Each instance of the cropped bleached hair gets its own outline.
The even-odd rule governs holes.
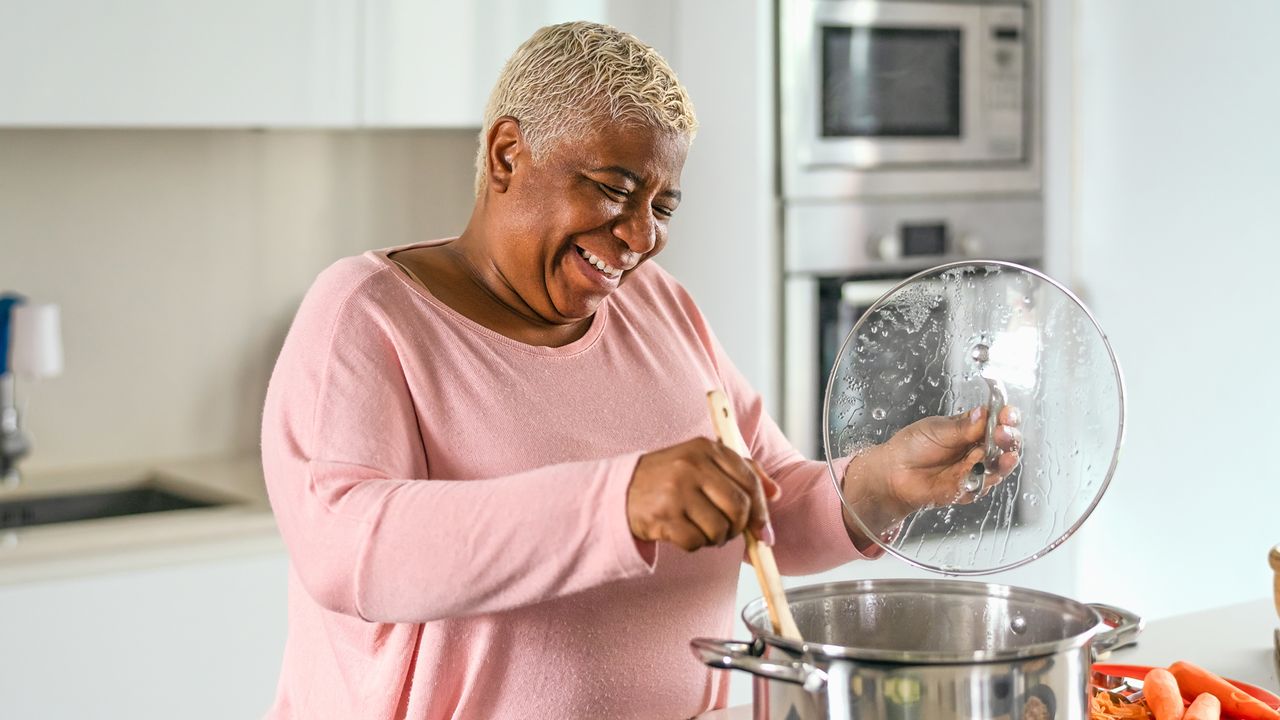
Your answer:
[[[494,122],[502,116],[514,116],[535,159],[560,139],[571,138],[605,122],[646,125],[671,131],[692,140],[697,128],[693,105],[674,72],[659,53],[630,34],[607,25],[580,21],[547,26],[538,30],[514,52],[501,71],[485,109],[476,162],[476,195],[486,187],[487,135]]]

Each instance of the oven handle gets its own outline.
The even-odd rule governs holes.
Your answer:
[[[841,287],[841,298],[844,303],[859,307],[868,308],[884,295],[895,288],[901,283],[902,279],[897,280],[877,281],[851,281],[844,283]]]

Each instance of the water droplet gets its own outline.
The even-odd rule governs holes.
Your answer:
[[[1021,635],[1026,632],[1028,625],[1026,618],[1019,614],[1011,618],[1010,629],[1015,635]]]
[[[873,409],[872,414],[873,418],[877,420],[884,420],[887,414],[884,408],[877,407]]]

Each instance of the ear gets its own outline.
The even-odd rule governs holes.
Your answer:
[[[510,116],[501,116],[493,123],[486,136],[487,149],[486,158],[487,185],[496,192],[503,193],[509,188],[518,163],[522,161],[526,146],[518,121]]]

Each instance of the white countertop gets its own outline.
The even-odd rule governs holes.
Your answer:
[[[1252,684],[1273,692],[1280,692],[1280,679],[1276,675],[1272,630],[1280,625],[1273,599],[1265,598],[1243,603],[1148,622],[1136,645],[1119,650],[1099,662],[1123,664],[1166,666],[1178,660],[1185,660],[1206,668],[1224,677]],[[751,720],[751,707],[739,706],[699,715],[700,720]]]
[[[0,489],[0,501],[79,491],[106,490],[145,484],[174,489],[204,499],[223,499],[230,503],[223,506],[35,526],[13,530],[0,530],[0,584],[81,576],[94,573],[283,550],[267,500],[260,463],[257,457],[169,462],[33,474],[20,488]]]
[[[1273,692],[1280,692],[1274,661],[1273,629],[1280,626],[1274,602],[1270,597],[1256,600],[1149,622],[1140,636],[1137,645],[1116,651],[1104,662],[1166,666],[1178,660],[1188,661],[1228,678],[1252,684]]]

